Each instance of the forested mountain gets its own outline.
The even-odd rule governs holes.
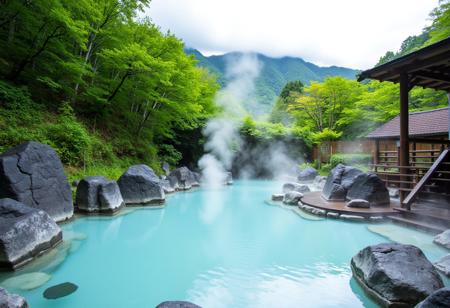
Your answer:
[[[258,60],[261,65],[261,69],[260,74],[256,81],[256,99],[259,104],[259,113],[265,113],[269,112],[276,98],[280,93],[283,87],[288,81],[299,80],[307,86],[312,81],[322,81],[329,76],[341,76],[350,79],[354,79],[358,71],[353,69],[335,66],[325,67],[321,67],[309,62],[307,62],[300,58],[291,57],[273,58],[260,54],[256,54]],[[217,75],[219,83],[223,86],[227,84],[226,70],[227,64],[231,59],[243,55],[242,53],[228,53],[223,55],[206,57],[197,50],[192,49],[185,50],[196,57],[200,66],[208,68],[212,72]]]

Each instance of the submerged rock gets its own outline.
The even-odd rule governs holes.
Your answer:
[[[200,185],[196,178],[196,177],[193,172],[192,172],[186,167],[182,167],[175,169],[171,172],[169,177],[171,178],[170,180],[174,187],[179,190],[188,190],[192,188],[193,187],[198,186]]]
[[[14,269],[26,263],[36,256],[53,247],[62,241],[62,231],[50,216],[44,211],[29,207],[21,203],[11,199],[0,199],[0,268]]]
[[[290,183],[285,183],[282,188],[283,193],[287,193],[293,191],[301,193],[305,193],[310,192],[310,188],[306,185],[293,182],[288,182]]]
[[[43,285],[50,280],[51,276],[43,272],[31,272],[33,273],[28,273],[16,276],[14,276],[3,281],[1,283],[2,286],[10,289],[27,290],[31,290],[39,287]]]
[[[318,175],[318,171],[315,169],[311,167],[308,167],[300,171],[297,177],[297,180],[300,182],[310,182],[314,180]]]
[[[410,307],[415,305],[437,290],[443,287],[443,283],[437,271],[419,248],[411,245],[405,245],[393,243],[385,243],[366,247],[353,257],[351,261],[351,267],[355,278],[364,288],[368,292],[380,303],[384,306]]]
[[[349,201],[346,205],[347,207],[354,208],[370,208],[370,204],[369,201],[361,199],[356,199]]]
[[[152,203],[160,203],[164,202],[165,198],[164,190],[159,179],[151,168],[143,164],[141,165],[136,165],[129,167],[127,171],[119,178],[118,183],[122,196],[126,205],[144,205]]]
[[[434,243],[448,249],[450,249],[450,229],[447,230],[435,236],[433,240]]]
[[[354,200],[358,199],[367,200],[370,204],[370,206],[384,206],[390,204],[390,199],[389,192],[385,184],[376,174],[370,173],[364,173],[358,175],[354,180],[354,182],[350,188],[347,193],[347,200]]]
[[[55,152],[50,146],[35,142],[27,142],[11,149],[0,155],[0,198],[10,198],[18,201],[28,206],[46,211],[55,221],[63,221],[73,216],[73,208],[71,188],[69,183],[64,173],[63,166],[59,158]]]
[[[450,278],[450,254],[441,258],[441,259],[434,263],[434,266],[441,272],[447,276],[449,276]]]
[[[82,211],[91,213],[94,212],[114,212],[120,209],[124,204],[124,202],[117,182],[109,180],[102,176],[90,176],[81,180],[77,188],[76,197],[76,204],[78,209]]]
[[[446,287],[436,291],[429,296],[423,301],[416,306],[416,308],[446,308],[450,307],[450,287]]]
[[[44,291],[43,296],[47,299],[56,299],[67,296],[75,292],[78,288],[78,286],[74,284],[69,282],[65,282],[48,288]]]
[[[25,299],[22,297],[18,295],[9,293],[4,288],[0,287],[0,307],[3,308],[27,308],[29,307]]]
[[[356,168],[339,164],[332,170],[328,176],[322,191],[322,195],[325,199],[330,200],[343,201],[346,199],[348,191],[353,184],[356,177],[364,172]]]
[[[295,191],[288,191],[284,196],[283,202],[286,204],[291,205],[298,205],[298,201],[299,203],[303,197],[303,194],[299,192]]]
[[[197,305],[190,302],[184,301],[167,301],[159,304],[156,308],[201,308],[201,307]]]

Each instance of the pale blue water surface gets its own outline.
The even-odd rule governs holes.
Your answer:
[[[347,222],[328,219],[317,221],[305,219],[290,209],[268,205],[264,201],[270,199],[271,194],[280,190],[280,183],[269,181],[236,181],[234,185],[215,190],[201,189],[169,196],[165,207],[157,209],[136,209],[114,217],[90,217],[80,218],[63,226],[65,243],[50,255],[39,259],[17,272],[15,276],[31,272],[44,272],[51,275],[51,279],[43,285],[32,290],[22,290],[9,286],[9,291],[24,295],[32,308],[73,307],[154,307],[164,300],[188,300],[207,308],[214,307],[376,307],[352,278],[349,264],[352,256],[365,246],[390,240],[369,230],[368,226],[375,226],[382,231],[385,225],[390,235],[395,231],[394,238],[417,244],[422,248],[430,260],[435,261],[447,253],[432,243],[432,236],[398,226]],[[46,300],[42,294],[46,288],[64,282],[72,282],[80,287],[75,293],[57,300]],[[11,276],[1,274],[0,283]]]

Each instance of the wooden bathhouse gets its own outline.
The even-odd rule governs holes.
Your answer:
[[[388,185],[397,187],[400,191],[400,198],[401,206],[397,209],[400,214],[397,219],[407,224],[424,225],[431,227],[439,225],[440,228],[450,227],[450,156],[448,136],[449,110],[445,108],[422,112],[409,113],[409,91],[415,86],[450,92],[450,37],[436,43],[361,73],[358,80],[372,79],[391,82],[400,83],[400,115],[371,133],[368,137],[375,140],[376,146],[373,169],[377,173],[385,180]],[[395,148],[382,146],[386,144],[395,144]]]

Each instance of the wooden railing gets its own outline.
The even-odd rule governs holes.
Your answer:
[[[406,209],[411,210],[411,204],[415,201],[418,196],[420,192],[422,192],[428,183],[433,181],[436,182],[450,182],[449,176],[450,172],[446,170],[441,170],[441,167],[445,164],[449,165],[450,150],[446,148],[440,155],[437,159],[429,169],[424,176],[422,176],[420,180],[406,197],[403,201],[402,204]],[[436,172],[445,176],[443,177],[435,177]]]

